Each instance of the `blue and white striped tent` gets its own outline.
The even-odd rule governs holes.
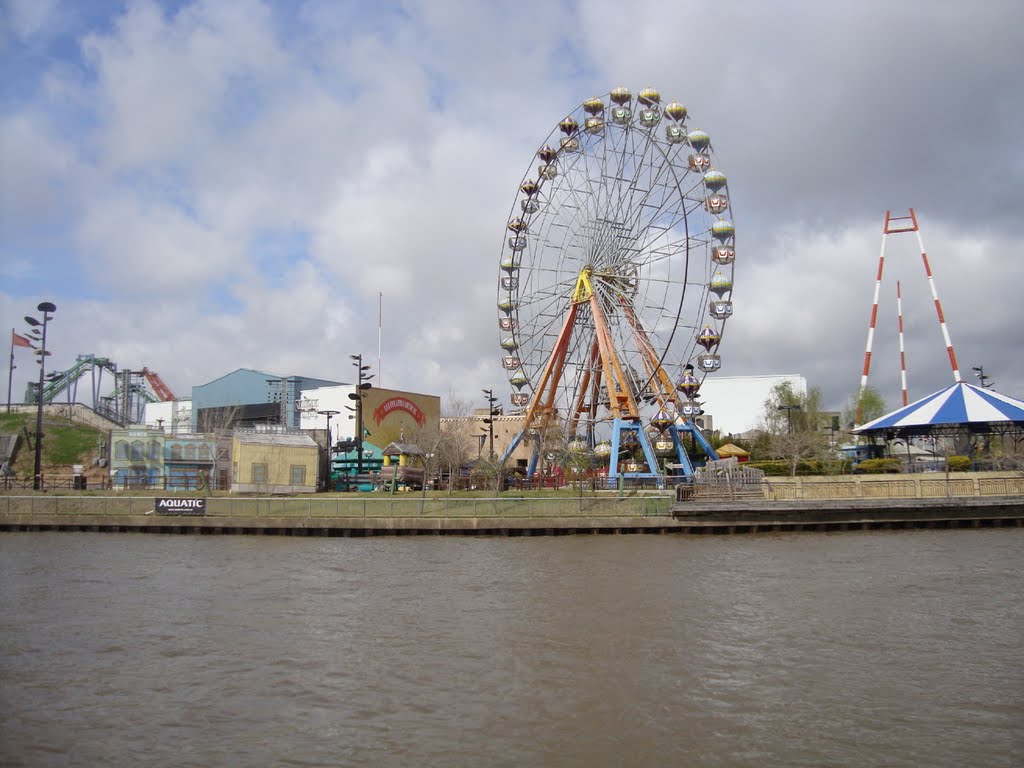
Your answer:
[[[926,434],[965,428],[976,433],[990,433],[1014,431],[1024,428],[1024,402],[1007,396],[960,381],[949,387],[856,428],[852,432],[860,434],[887,431],[902,435]]]

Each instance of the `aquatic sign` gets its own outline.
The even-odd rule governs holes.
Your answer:
[[[182,515],[201,516],[206,514],[206,498],[195,499],[181,498],[155,498],[155,513],[162,515]]]

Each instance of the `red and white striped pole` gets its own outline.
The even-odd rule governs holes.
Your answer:
[[[906,361],[904,339],[904,331],[900,282],[897,280],[896,287],[897,303],[898,325],[901,379],[902,403],[905,407],[909,403],[907,381]]]
[[[887,231],[890,219],[890,212],[887,211],[880,252],[873,299],[868,331],[865,355],[860,388],[861,392],[866,387],[870,368],[874,331],[876,326],[880,292],[883,274]]]
[[[913,229],[916,233],[924,267],[927,277],[938,319],[942,332],[952,370],[954,382],[961,382],[961,378],[955,354],[944,316],[925,248],[914,210],[911,208],[909,212],[913,223]]]

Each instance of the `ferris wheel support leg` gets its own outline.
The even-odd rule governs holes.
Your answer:
[[[618,466],[618,460],[620,449],[620,432],[622,420],[617,418],[613,421],[613,427],[611,437],[611,447],[609,457],[608,477],[610,481],[617,480],[619,475]]]
[[[645,430],[639,422],[635,426],[646,461],[648,469],[647,473],[637,473],[641,476],[646,476],[658,478],[658,487],[663,488],[663,474],[661,471],[648,436]]]
[[[704,451],[707,456],[710,460],[718,460],[719,456],[704,435],[700,428],[691,422],[687,420],[682,427],[683,430],[689,432]]]
[[[499,465],[503,466],[507,460],[516,449],[521,441],[525,433],[525,430],[521,430],[512,440],[500,458]]]
[[[670,425],[669,430],[678,460],[679,465],[682,469],[683,477],[687,479],[692,478],[694,471],[693,465],[690,459],[683,443],[678,429],[676,425]]]
[[[694,467],[683,442],[681,432],[686,432],[692,435],[694,439],[701,447],[710,460],[718,460],[719,456],[698,426],[687,420],[681,425],[670,425],[669,430],[684,476],[688,478],[692,477],[694,473]]]
[[[659,480],[659,487],[662,483],[662,476],[658,469],[658,465],[649,438],[639,421],[618,418],[613,421],[608,476],[610,482],[617,481],[619,477],[648,478],[655,478]],[[639,444],[643,451],[648,468],[646,472],[626,472],[620,473],[618,467],[618,460],[621,443],[621,435],[623,431],[636,433]]]

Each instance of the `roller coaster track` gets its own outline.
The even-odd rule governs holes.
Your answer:
[[[68,403],[79,402],[78,385],[81,379],[90,373],[91,382],[91,402],[85,404],[118,421],[131,421],[133,413],[141,419],[142,401],[153,402],[175,400],[174,394],[157,373],[145,367],[138,371],[124,369],[119,371],[117,364],[106,358],[90,354],[78,355],[75,363],[68,370],[51,372],[45,379],[41,400],[46,404],[54,403],[61,394],[66,395]],[[104,372],[112,376],[114,384],[114,395],[101,396]],[[36,385],[30,384],[26,392],[25,403],[38,403]]]

